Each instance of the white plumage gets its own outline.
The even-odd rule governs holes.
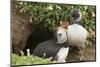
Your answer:
[[[72,46],[72,47],[75,46],[75,47],[78,47],[80,49],[79,53],[80,55],[78,55],[79,56],[78,59],[82,60],[82,57],[83,57],[83,51],[85,47],[85,42],[87,37],[87,30],[83,27],[81,25],[78,25],[78,24],[73,24],[68,26],[68,29],[67,32],[63,28],[61,29],[61,28],[57,28],[61,30],[58,30],[58,32],[57,35],[59,35],[59,32],[62,34],[62,38],[60,39],[57,37],[58,40],[57,41],[59,43],[61,42],[61,43],[64,43],[67,40],[67,42],[66,45]],[[65,35],[65,33],[67,34]],[[67,38],[65,38],[66,36]],[[63,30],[62,29],[63,29]],[[65,39],[65,40],[64,39]]]
[[[87,30],[83,27],[81,25],[75,24],[71,24],[73,25],[69,25],[67,32],[68,39],[68,43],[70,46],[83,47],[84,47],[84,44],[86,40],[87,36]]]
[[[65,48],[66,47],[62,47],[62,49],[61,47],[57,54],[58,60],[57,58],[57,62],[66,62],[65,58],[66,59],[67,58],[69,51],[69,47]]]
[[[57,33],[56,32],[57,43],[62,43],[66,42],[68,37],[67,38],[66,31],[61,27],[59,27]]]

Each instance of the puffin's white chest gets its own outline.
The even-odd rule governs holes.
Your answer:
[[[82,46],[82,45],[85,41],[87,37],[87,30],[81,26],[77,24],[72,24],[74,25],[70,25],[68,28],[67,32],[69,45],[76,46]]]

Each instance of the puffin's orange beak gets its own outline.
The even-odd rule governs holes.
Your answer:
[[[63,27],[66,32],[67,32],[69,24],[69,22],[67,21],[62,21],[62,25],[61,23],[62,29]]]
[[[65,23],[65,20],[62,24],[62,27],[66,29],[68,29],[69,24],[70,23],[66,21]]]

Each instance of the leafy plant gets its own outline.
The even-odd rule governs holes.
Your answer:
[[[60,19],[61,20],[66,20],[71,19],[71,15],[69,14],[71,14],[71,10],[76,7],[80,9],[82,14],[82,22],[84,27],[88,30],[89,34],[91,34],[93,33],[89,31],[92,30],[94,33],[96,29],[96,15],[95,17],[96,13],[96,7],[94,6],[83,5],[79,5],[63,4],[59,4],[51,3],[53,4],[49,3],[43,3],[33,2],[35,3],[31,2],[16,2],[16,8],[18,8],[20,13],[22,14],[26,14],[26,13],[30,16],[29,18],[31,23],[42,24],[46,27],[51,31],[54,31],[54,28],[58,26],[59,26]],[[92,38],[90,39],[95,39],[95,34],[88,37]],[[34,22],[35,21],[37,22]]]

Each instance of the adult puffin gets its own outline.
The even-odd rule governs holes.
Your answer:
[[[87,36],[87,30],[82,26],[82,22],[81,21],[82,15],[80,10],[76,8],[73,8],[71,12],[71,16],[72,16],[70,24],[68,27],[67,33],[68,41],[67,39],[67,44],[70,46],[74,46],[79,48],[80,49],[79,52],[79,60],[82,60],[83,56],[83,52],[85,45],[84,46]]]
[[[84,59],[83,58],[83,52],[85,47],[85,43],[87,36],[88,33],[86,29],[82,26],[82,21],[81,23],[82,17],[81,11],[77,8],[73,8],[71,12],[71,17],[70,26],[69,24],[67,28],[63,28],[65,29],[67,29],[67,31],[63,32],[65,33],[66,32],[67,38],[63,38],[63,40],[58,39],[58,43],[62,43],[65,39],[67,39],[66,44],[67,45],[73,47],[77,47],[79,49],[79,53],[78,51],[79,55],[76,57],[80,60]],[[58,28],[58,29],[62,29],[62,28]],[[58,36],[57,38],[59,38]],[[66,25],[66,24],[65,23],[65,25]],[[64,33],[62,33],[62,34],[63,34]]]

